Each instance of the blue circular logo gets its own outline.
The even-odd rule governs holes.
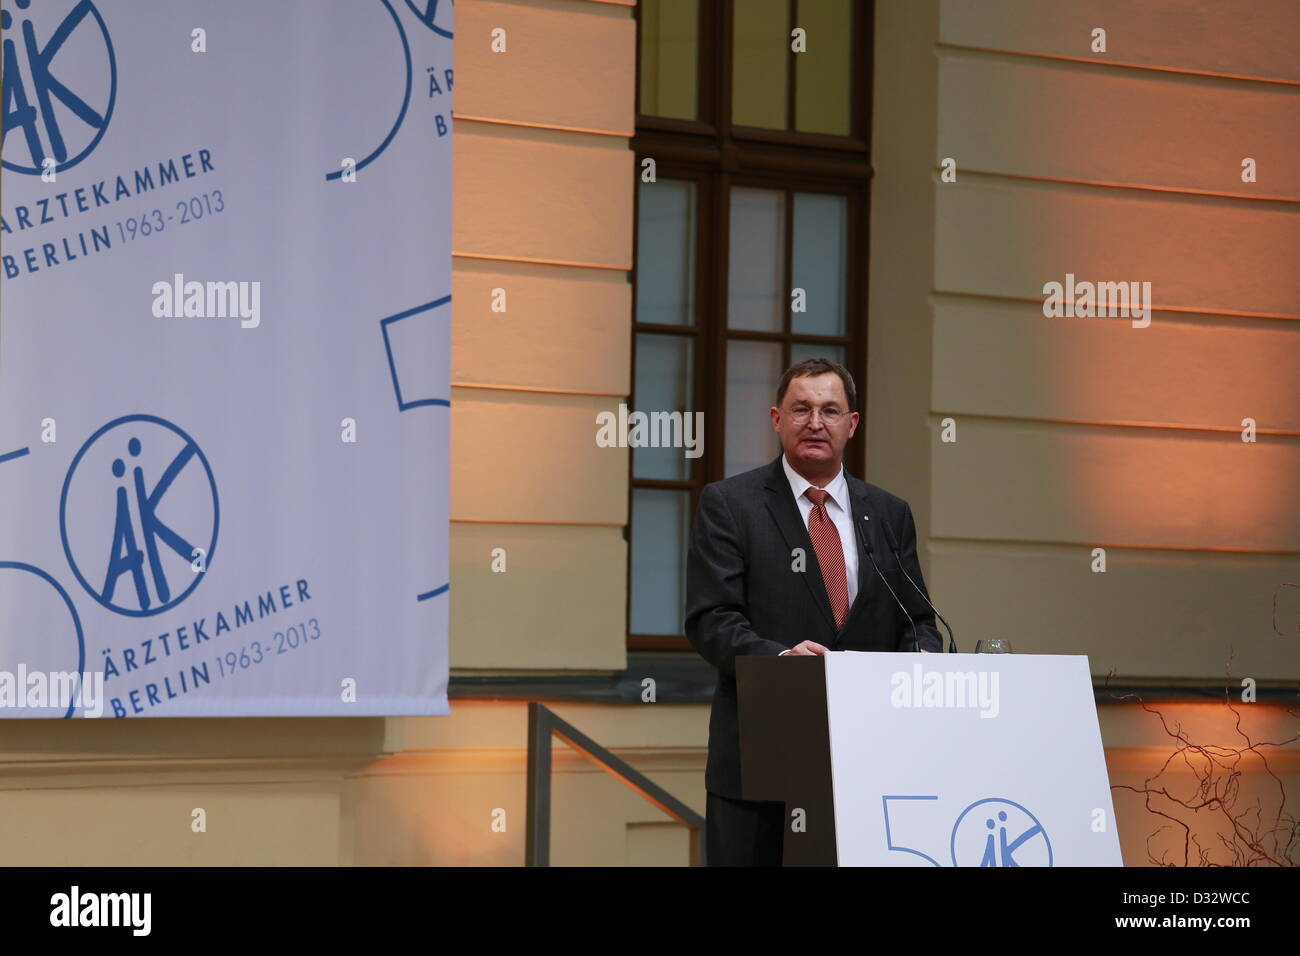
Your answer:
[[[407,5],[417,18],[436,34],[449,39],[453,39],[453,17],[454,13],[453,0],[406,0]]]
[[[106,132],[114,109],[117,86],[115,54],[105,21],[91,0],[16,0],[0,14],[4,34],[3,91],[4,112],[0,164],[5,169],[24,174],[41,175],[46,160],[53,160],[56,172],[71,169],[92,153]]]
[[[359,172],[376,160],[392,142],[403,124],[410,104],[414,74],[410,46],[401,19],[389,0],[379,0],[383,7],[392,19],[402,46],[405,68],[405,79],[402,102],[395,120],[385,137],[371,152],[352,167],[352,172]],[[335,169],[325,175],[326,182],[340,181],[344,176],[344,169]],[[435,7],[438,0],[433,0]]]
[[[50,575],[37,567],[19,562],[0,561],[0,586],[0,607],[20,607],[31,611],[41,623],[38,629],[20,628],[5,640],[6,656],[23,661],[31,669],[38,670],[44,668],[51,672],[65,672],[71,670],[66,656],[70,649],[69,644],[53,639],[59,637],[75,638],[77,686],[85,671],[85,643],[82,625],[73,602],[63,587]],[[75,714],[77,701],[70,702],[64,717],[69,718]],[[60,627],[60,619],[65,609],[68,616],[67,622]]]
[[[1019,804],[1003,798],[986,798],[972,804],[964,810],[955,823],[950,842],[950,852],[954,866],[989,867],[1052,866],[1052,849],[1045,829],[1031,812]]]
[[[133,415],[116,419],[96,431],[75,455],[64,483],[60,506],[60,528],[65,555],[78,581],[99,604],[116,613],[136,617],[152,616],[172,608],[189,596],[205,575],[214,555],[219,525],[219,504],[215,480],[206,457],[192,438],[174,424],[152,415]]]

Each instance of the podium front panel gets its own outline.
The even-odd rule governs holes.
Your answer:
[[[1087,658],[1082,656],[890,653],[832,652],[824,657],[838,865],[941,866],[1078,866],[1123,865]]]

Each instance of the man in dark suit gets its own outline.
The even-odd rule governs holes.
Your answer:
[[[820,655],[832,650],[937,652],[943,649],[933,613],[901,574],[883,525],[888,523],[908,574],[924,589],[916,551],[916,527],[907,502],[845,473],[842,462],[844,448],[859,423],[854,382],[844,367],[824,359],[809,359],[792,366],[782,377],[770,415],[784,453],[772,463],[704,487],[700,500],[687,565],[686,634],[697,651],[719,671],[711,713],[706,781],[706,848],[709,865],[780,865],[786,820],[783,802],[742,800],[735,660],[740,655]],[[877,576],[871,557],[909,612],[906,616]]]

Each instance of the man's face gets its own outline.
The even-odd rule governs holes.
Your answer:
[[[846,394],[840,377],[834,371],[818,375],[797,377],[790,382],[781,407],[771,407],[770,415],[788,461],[794,466],[804,465],[807,470],[818,471],[839,466],[845,446],[855,432],[859,419],[859,413],[849,411]]]

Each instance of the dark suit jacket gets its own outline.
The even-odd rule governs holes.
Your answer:
[[[891,651],[915,649],[908,619],[883,585],[858,540],[859,564],[857,595],[841,630],[837,630],[812,544],[779,456],[769,465],[705,486],[700,499],[687,564],[686,634],[697,651],[719,670],[711,714],[706,789],[727,798],[742,799],[740,767],[735,658],[741,655],[775,655],[807,639],[835,650]],[[916,529],[910,508],[904,500],[846,473],[854,522],[873,546],[875,561],[914,621],[921,648],[934,652],[943,650],[933,613],[900,572],[880,522],[888,522],[908,573],[924,589],[916,552]],[[806,554],[806,571],[793,571],[795,548]]]

